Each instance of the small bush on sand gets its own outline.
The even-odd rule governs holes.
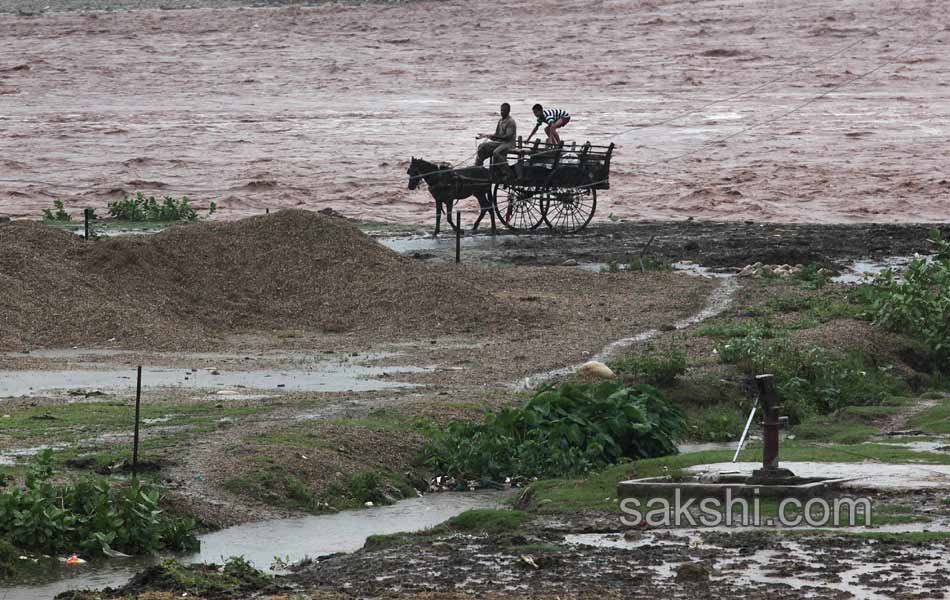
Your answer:
[[[160,201],[153,196],[147,197],[139,191],[135,196],[108,204],[110,215],[115,219],[140,222],[146,221],[161,222],[195,221],[198,217],[197,213],[190,203],[189,197],[185,196],[177,200],[167,195]],[[217,205],[212,202],[209,208],[208,216],[216,211]]]
[[[483,423],[452,421],[443,429],[432,428],[428,431],[431,440],[423,449],[423,462],[440,473],[466,479],[493,478],[512,476],[562,477],[598,469],[626,458],[661,456],[677,452],[674,442],[684,430],[685,420],[679,409],[665,400],[655,388],[644,384],[627,387],[617,381],[597,384],[568,383],[543,389],[522,407],[506,409],[488,415]]]
[[[923,343],[928,351],[935,367],[944,366],[950,361],[950,240],[943,239],[939,231],[934,228],[930,240],[936,251],[931,261],[921,258],[914,259],[901,278],[891,269],[886,269],[863,289],[865,297],[870,304],[870,313],[875,323],[890,330],[907,334]]]
[[[54,209],[43,209],[42,214],[42,220],[45,221],[64,222],[68,222],[72,220],[70,215],[65,210],[63,200],[56,200],[54,203]]]

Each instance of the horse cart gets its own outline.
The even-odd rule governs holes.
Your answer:
[[[538,141],[526,146],[519,137],[517,145],[508,151],[509,166],[498,165],[492,166],[492,203],[497,215],[504,225],[514,231],[528,231],[536,229],[543,223],[551,230],[558,233],[574,233],[586,227],[596,211],[597,191],[609,189],[609,169],[614,145],[598,146],[587,142],[580,146],[576,143],[547,146]]]
[[[409,189],[413,189],[424,180],[436,202],[436,235],[444,212],[453,229],[460,230],[454,209],[460,206],[460,201],[470,197],[478,199],[480,214],[474,225],[476,231],[484,215],[490,215],[494,232],[496,215],[507,228],[518,233],[536,230],[542,223],[555,233],[572,233],[582,230],[591,220],[596,209],[597,191],[609,189],[609,171],[614,145],[600,146],[591,144],[563,143],[556,146],[545,144],[538,140],[527,144],[520,137],[514,146],[508,150],[506,164],[495,164],[491,168],[477,167],[450,168],[449,164],[428,162],[414,157],[407,172],[410,176]]]

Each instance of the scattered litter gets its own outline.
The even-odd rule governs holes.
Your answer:
[[[739,277],[754,277],[758,278],[765,277],[778,277],[787,278],[803,272],[804,266],[800,264],[792,266],[787,264],[777,265],[767,265],[759,262],[750,265],[746,265],[738,274]],[[818,275],[831,275],[831,271],[823,268],[818,270]]]
[[[107,544],[103,543],[102,548],[103,554],[111,558],[131,558],[131,556],[127,554],[117,551],[113,549]]]
[[[537,570],[539,567],[534,559],[531,555],[520,555],[519,557],[522,562],[532,567]]]
[[[84,564],[88,562],[83,559],[78,557],[78,556],[74,554],[69,557],[62,560],[68,565],[75,565]]]

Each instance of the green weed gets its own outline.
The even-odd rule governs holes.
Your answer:
[[[614,362],[609,365],[614,371],[635,382],[653,385],[669,385],[686,372],[687,368],[686,354],[681,350],[671,347],[666,353],[649,352],[637,355],[630,355]]]
[[[863,296],[868,303],[874,323],[890,330],[907,334],[924,344],[931,357],[935,371],[945,368],[950,359],[950,240],[943,239],[938,229],[933,229],[930,240],[936,250],[932,262],[919,258],[911,263],[901,279],[892,269],[887,269],[881,273],[869,284],[862,286]]]
[[[65,211],[63,200],[56,200],[54,203],[54,209],[43,209],[42,214],[42,220],[52,222],[70,222],[72,219],[70,215]]]
[[[73,484],[53,484],[54,475],[52,451],[47,449],[37,455],[29,468],[25,489],[14,488],[0,493],[0,533],[11,543],[20,548],[48,553],[79,550],[91,554],[97,554],[110,548],[131,554],[149,553],[163,549],[190,551],[197,550],[198,542],[194,535],[195,523],[191,521],[177,521],[164,516],[158,506],[160,493],[142,484],[134,477],[127,486],[113,488],[104,480],[85,479]]]
[[[109,213],[113,218],[126,221],[149,222],[168,222],[195,221],[198,217],[197,213],[191,205],[188,197],[184,196],[177,200],[169,196],[164,196],[160,202],[153,196],[147,197],[139,191],[135,196],[114,202],[108,204]],[[217,206],[213,201],[209,207],[209,216],[216,211]]]
[[[666,401],[655,388],[647,385],[624,386],[616,381],[598,384],[565,383],[558,388],[548,387],[540,391],[522,407],[505,409],[488,415],[483,423],[452,421],[444,429],[432,428],[427,432],[430,437],[422,452],[423,462],[438,472],[466,479],[583,473],[628,458],[670,454],[676,451],[674,441],[684,430],[684,420],[680,410]]]

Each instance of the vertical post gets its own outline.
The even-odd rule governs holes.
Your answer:
[[[87,242],[90,238],[90,210],[88,207],[84,209],[84,237]]]
[[[756,380],[763,412],[763,469],[773,469],[779,467],[779,447],[778,440],[779,430],[778,407],[778,397],[774,385],[774,379],[772,375],[758,375]]]
[[[461,236],[462,227],[461,222],[461,212],[457,210],[456,229],[456,255],[455,260],[456,264],[460,263]]]
[[[774,376],[770,374],[756,375],[756,384],[763,415],[763,461],[762,468],[753,472],[750,482],[757,483],[777,483],[795,476],[790,470],[780,467],[779,460],[779,397],[774,382]]]
[[[136,474],[137,470],[139,442],[139,434],[140,412],[141,395],[142,367],[138,365],[137,372],[136,401],[135,408],[134,438],[133,439],[133,453],[132,472]]]
[[[265,208],[265,214],[269,214],[269,208]]]

